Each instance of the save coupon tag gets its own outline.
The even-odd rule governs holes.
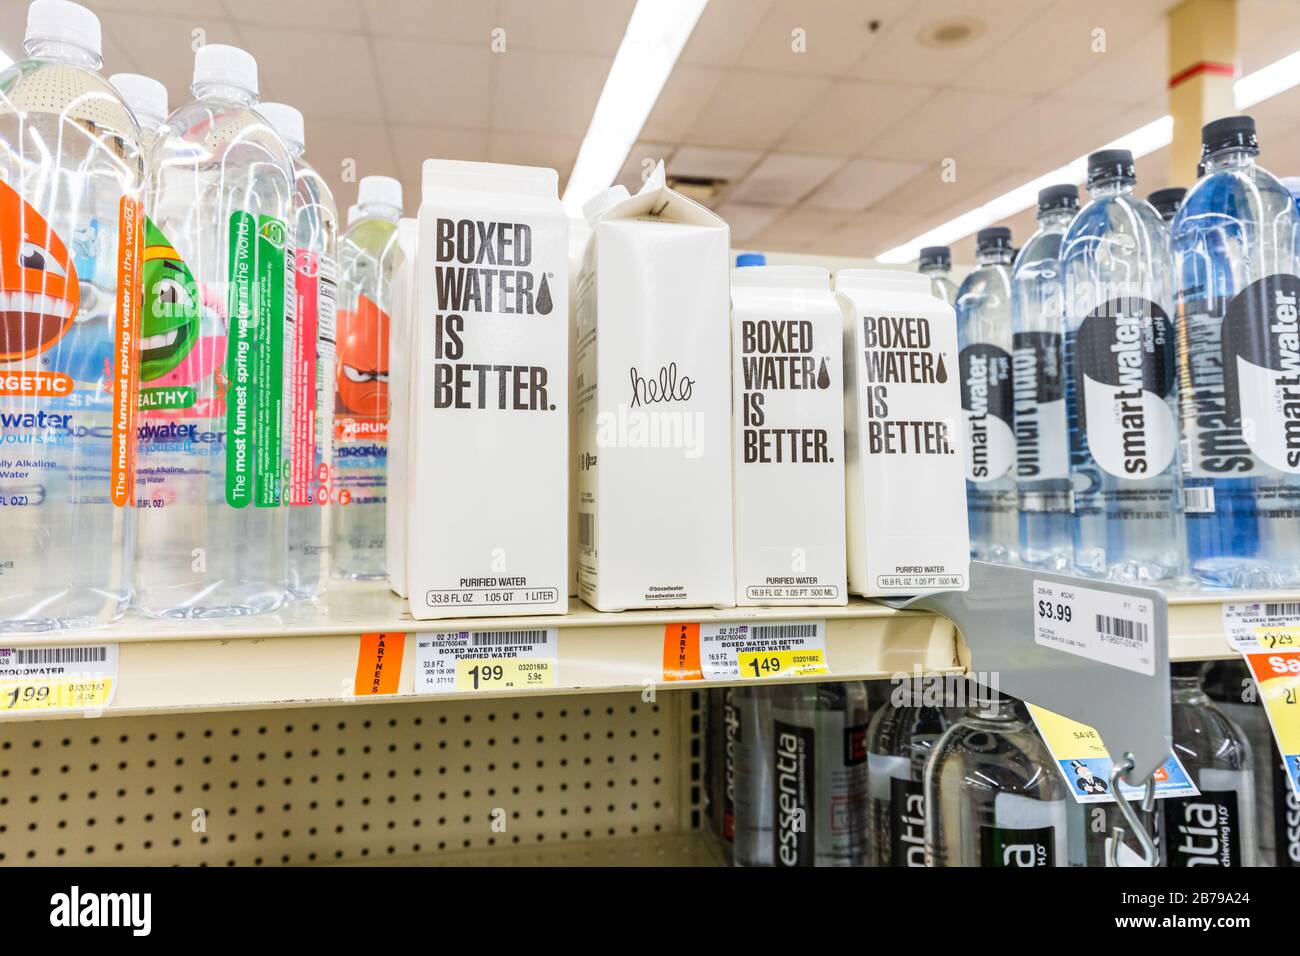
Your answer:
[[[105,708],[111,703],[116,689],[118,666],[118,644],[102,644],[59,647],[0,648],[0,715],[15,713],[92,710]]]
[[[1300,602],[1251,602],[1247,603],[1223,604],[1222,609],[1222,620],[1225,635],[1235,650],[1248,651],[1294,648],[1300,649]]]
[[[1300,651],[1287,651],[1245,653],[1245,659],[1258,688],[1261,700],[1267,714],[1294,793],[1300,797]]]
[[[1127,594],[1074,585],[1035,580],[1033,586],[1034,639],[1037,644],[1149,676],[1155,673],[1154,635],[1155,631],[1154,608],[1151,600]]]
[[[1114,763],[1096,731],[1091,727],[1032,704],[1027,704],[1028,710],[1077,803],[1113,803],[1115,798],[1110,788],[1110,778]],[[1156,798],[1196,796],[1199,792],[1176,754],[1172,753],[1154,774]],[[1121,794],[1128,800],[1141,799],[1146,785],[1132,786],[1121,780],[1119,786]]]
[[[665,627],[664,650],[664,676],[666,680],[713,680],[743,678],[759,679],[830,673],[826,655],[824,620],[753,624],[727,623],[687,624],[670,624]]]
[[[558,659],[558,628],[538,628],[512,630],[428,632],[414,635],[417,649],[415,690],[417,694],[432,694],[546,688],[557,687]]]

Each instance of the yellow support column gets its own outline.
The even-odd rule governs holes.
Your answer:
[[[1236,0],[1186,0],[1168,12],[1169,105],[1174,124],[1170,153],[1169,184],[1191,186],[1200,156],[1200,129],[1206,122],[1235,113],[1233,89],[1237,69]]]

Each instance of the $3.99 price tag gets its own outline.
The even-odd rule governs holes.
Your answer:
[[[535,628],[514,630],[435,632],[413,634],[416,644],[416,694],[466,693],[551,688],[558,685],[558,628]]]
[[[1153,603],[1148,599],[1125,593],[1035,579],[1033,585],[1034,640],[1039,645],[1150,676],[1155,674],[1155,620]]]
[[[0,715],[38,712],[95,710],[105,708],[111,703],[116,689],[118,665],[118,646],[113,644],[57,647],[0,648]]]

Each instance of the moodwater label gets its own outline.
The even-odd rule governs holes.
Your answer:
[[[815,752],[815,731],[811,728],[798,726],[774,719],[773,728],[774,763],[772,777],[772,802],[775,817],[773,831],[775,864],[780,867],[815,866],[815,785],[816,779]]]
[[[1011,376],[1011,358],[1004,349],[990,343],[975,343],[962,348],[959,359],[962,407],[966,438],[966,476],[969,481],[980,483],[996,480],[1005,476],[1012,470],[1016,459],[1016,441],[1013,428],[1014,398]]]
[[[1069,469],[1068,430],[1062,351],[1062,336],[1054,332],[1018,332],[1013,337],[1012,373],[1014,404],[1014,425],[1016,449],[1016,478],[1021,481],[1036,481],[1068,478]]]
[[[1076,334],[1075,349],[1077,366],[1080,422],[1086,434],[1089,451],[1101,469],[1114,476],[1129,479],[1153,478],[1164,472],[1173,460],[1178,434],[1177,424],[1166,400],[1175,386],[1175,352],[1173,328],[1164,310],[1152,301],[1135,297],[1112,298],[1086,317]]]

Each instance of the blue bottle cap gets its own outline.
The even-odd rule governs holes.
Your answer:
[[[750,252],[748,253],[741,253],[736,256],[736,267],[766,266],[766,258],[764,254]]]

